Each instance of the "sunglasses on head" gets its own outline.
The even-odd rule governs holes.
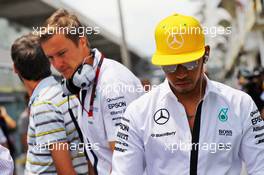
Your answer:
[[[174,65],[165,66],[161,66],[162,70],[166,73],[172,73],[176,72],[179,65],[183,66],[185,68],[189,71],[190,71],[198,67],[199,61],[197,60],[195,61],[194,61],[182,64]]]

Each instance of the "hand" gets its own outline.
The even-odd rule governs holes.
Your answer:
[[[58,142],[50,145],[50,148],[54,148],[55,149],[51,149],[51,155],[58,175],[77,175],[77,173],[76,173],[72,163],[72,158],[69,150],[69,146],[67,142]]]
[[[0,108],[1,112],[0,117],[2,117],[5,121],[9,129],[15,129],[16,127],[16,121],[11,118],[7,112],[5,107],[1,106]]]
[[[0,109],[1,113],[0,113],[3,118],[4,118],[8,115],[5,107],[1,106]]]

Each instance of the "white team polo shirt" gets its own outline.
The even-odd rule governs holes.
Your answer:
[[[197,175],[239,175],[241,170],[241,164],[244,160],[249,174],[256,175],[264,175],[264,123],[256,106],[249,95],[220,83],[207,79],[207,86],[201,109],[199,140],[195,150],[199,150],[192,154],[191,149],[193,136],[190,129],[184,107],[177,99],[171,90],[167,80],[158,87],[133,102],[127,109],[124,115],[124,119],[118,132],[116,148],[113,157],[113,168],[112,175],[142,175],[145,169],[148,175],[191,175],[190,170],[197,166]],[[194,153],[198,154],[196,162],[191,159],[191,154],[194,158]]]
[[[96,95],[93,106],[93,116],[89,117],[87,112],[90,107],[90,99],[92,92],[92,86],[87,90],[87,94],[80,93],[80,99],[85,98],[83,106],[85,110],[80,109],[79,123],[83,133],[85,136],[86,146],[88,155],[92,163],[97,170],[99,175],[109,175],[111,170],[112,158],[112,152],[110,149],[109,142],[115,141],[116,133],[116,129],[120,124],[124,112],[128,104],[143,94],[143,88],[139,79],[131,72],[127,68],[116,61],[104,58],[101,68],[98,81],[96,88]],[[96,49],[94,49],[95,53],[94,63],[93,66],[95,71],[101,57],[101,53]]]

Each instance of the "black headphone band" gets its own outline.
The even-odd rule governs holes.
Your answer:
[[[73,94],[78,94],[80,91],[82,89],[74,85],[72,78],[68,80],[66,80],[66,86],[69,91]]]

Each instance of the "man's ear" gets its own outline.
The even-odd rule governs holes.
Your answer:
[[[87,39],[83,36],[81,36],[79,40],[79,41],[82,46],[82,47],[86,47],[87,45]]]
[[[206,45],[205,48],[204,60],[203,63],[206,64],[209,58],[210,50],[210,46],[208,45]]]
[[[19,74],[19,73],[14,63],[13,65],[13,69],[14,73]]]

